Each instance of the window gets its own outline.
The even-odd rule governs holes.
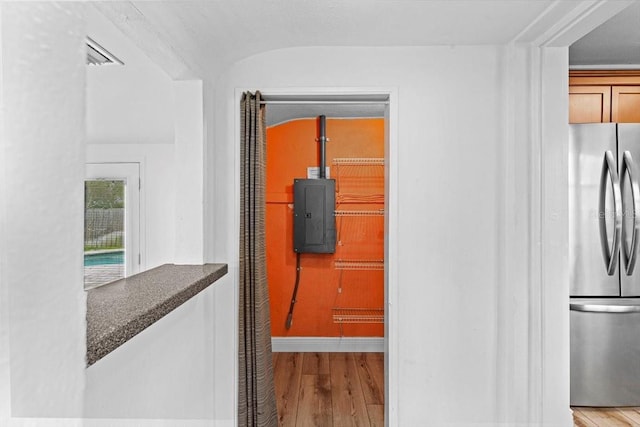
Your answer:
[[[90,289],[139,272],[141,262],[140,239],[140,176],[138,163],[90,163],[86,165],[85,194],[84,253],[84,289]]]

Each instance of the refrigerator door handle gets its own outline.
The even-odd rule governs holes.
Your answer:
[[[629,248],[627,244],[626,235],[627,231],[623,224],[621,250],[627,275],[632,275],[636,264],[638,248],[638,241],[640,230],[640,190],[637,179],[635,163],[630,152],[624,151],[620,174],[620,188],[622,193],[627,175],[629,178],[633,203],[632,207],[633,211],[633,229],[631,239],[631,247]],[[629,214],[626,206],[625,199],[623,197],[622,201],[623,217]]]
[[[616,169],[616,162],[611,151],[607,150],[604,155],[600,184],[599,211],[598,210],[601,247],[606,269],[608,275],[614,275],[617,263],[621,237],[622,217],[622,208],[620,184]],[[606,221],[606,213],[607,175],[610,179],[612,184],[614,207],[614,220],[613,235],[611,247],[609,248]]]
[[[602,313],[640,313],[640,305],[610,305],[604,304],[582,303],[570,303],[570,310],[573,311],[587,312]]]

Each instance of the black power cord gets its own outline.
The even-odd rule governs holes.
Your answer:
[[[290,329],[292,322],[294,306],[295,305],[297,293],[299,285],[300,277],[300,262],[301,254],[296,252],[296,275],[295,284],[291,301],[285,325],[286,329]]]

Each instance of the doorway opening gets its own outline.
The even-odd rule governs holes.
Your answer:
[[[275,382],[280,420],[301,424],[313,417],[338,425],[355,415],[363,425],[384,424],[389,391],[388,351],[389,231],[389,94],[359,94],[271,95],[263,93],[266,102],[267,138],[267,210],[266,214],[267,268],[270,293],[272,337]],[[319,170],[318,125],[320,115],[326,118],[326,179],[335,180],[335,253],[295,253],[294,248],[294,179],[318,179]]]
[[[637,425],[640,419],[637,407],[640,403],[639,370],[633,357],[638,347],[637,330],[640,307],[638,273],[634,270],[636,251],[633,231],[637,210],[634,206],[639,182],[633,172],[637,168],[640,146],[640,55],[636,48],[640,38],[637,22],[640,15],[640,4],[634,3],[573,43],[569,49],[569,122],[571,126],[569,148],[569,175],[570,347],[570,403],[576,425],[604,425],[613,419],[626,425]],[[605,200],[607,206],[593,206],[585,196],[589,193],[588,181],[596,184],[597,195]],[[609,179],[601,178],[603,158],[610,154]],[[604,213],[600,224],[585,216],[587,212]],[[603,264],[606,247],[610,254],[610,265]],[[613,224],[621,234],[619,242],[613,236]],[[600,239],[591,239],[594,230],[600,232]],[[614,215],[617,204],[621,204],[620,215]],[[589,160],[597,167],[595,171],[588,167]],[[604,251],[590,251],[596,245]]]

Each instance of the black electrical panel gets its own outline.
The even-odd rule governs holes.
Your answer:
[[[336,242],[335,199],[335,179],[294,179],[294,251],[298,253],[334,253]]]

